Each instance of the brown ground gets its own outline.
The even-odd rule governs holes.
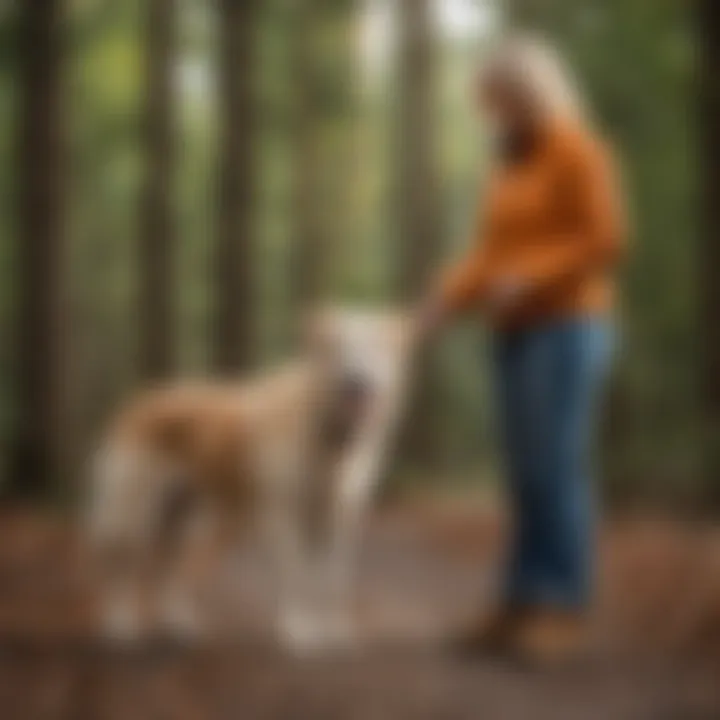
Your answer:
[[[365,648],[353,655],[300,661],[283,656],[268,640],[269,615],[262,565],[251,551],[239,561],[234,583],[219,581],[213,613],[221,640],[193,650],[156,643],[140,649],[113,650],[92,639],[88,621],[90,608],[72,531],[65,522],[19,512],[0,513],[0,719],[5,720],[105,720],[210,720],[266,718],[324,720],[480,719],[485,720],[588,720],[707,720],[720,717],[720,529],[637,519],[611,524],[603,534],[602,595],[597,614],[597,640],[594,656],[572,667],[539,672],[490,661],[468,661],[450,656],[438,641],[490,599],[502,536],[496,521],[476,510],[415,506],[381,514],[370,529],[364,558],[359,603]]]

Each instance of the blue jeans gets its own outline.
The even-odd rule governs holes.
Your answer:
[[[596,424],[598,402],[611,359],[613,335],[610,322],[605,318],[580,317],[555,321],[525,329],[497,333],[493,341],[505,461],[514,526],[506,588],[506,601],[514,604],[579,609],[588,603],[592,590],[594,572],[596,500],[590,469],[590,458]]]

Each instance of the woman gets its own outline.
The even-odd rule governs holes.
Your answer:
[[[491,325],[505,464],[514,519],[514,533],[502,604],[492,621],[471,635],[472,647],[512,653],[536,661],[559,659],[579,650],[584,642],[592,588],[596,503],[589,470],[589,457],[599,398],[611,355],[612,335],[613,272],[624,246],[623,212],[609,152],[587,122],[570,79],[553,50],[535,39],[522,38],[507,41],[493,54],[479,80],[479,104],[486,119],[496,124],[497,157],[483,201],[482,218],[470,251],[433,294],[420,316],[425,334],[461,311],[480,308]]]

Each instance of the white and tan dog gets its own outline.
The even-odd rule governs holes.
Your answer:
[[[322,647],[352,640],[351,591],[361,528],[399,417],[407,381],[413,337],[412,322],[403,314],[329,309],[313,315],[305,355],[277,371],[240,383],[181,384],[141,395],[116,418],[97,457],[89,515],[90,539],[103,573],[103,617],[106,630],[117,637],[134,637],[156,620],[174,631],[198,632],[201,622],[196,611],[195,592],[218,544],[229,546],[247,531],[261,529],[274,554],[278,581],[278,628],[284,641],[296,647]]]

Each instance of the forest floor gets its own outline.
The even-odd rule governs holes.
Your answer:
[[[72,525],[56,517],[18,511],[0,513],[0,717],[4,720],[256,720],[405,720],[544,720],[708,720],[720,717],[720,528],[654,519],[630,519],[608,522],[602,534],[601,595],[597,610],[597,638],[592,656],[570,667],[539,671],[490,660],[463,660],[448,653],[441,642],[470,616],[490,604],[502,545],[503,530],[496,514],[465,505],[417,502],[379,513],[367,533],[358,600],[363,645],[356,653],[300,660],[283,655],[269,640],[270,615],[264,571],[256,553],[247,550],[232,583],[219,579],[213,616],[222,640],[191,649],[158,643],[118,652],[91,638],[91,606]]]

